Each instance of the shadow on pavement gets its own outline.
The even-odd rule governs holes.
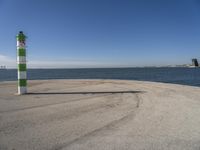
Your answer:
[[[98,92],[30,92],[26,94],[29,95],[51,95],[51,94],[53,95],[56,94],[54,95],[59,94],[118,94],[122,93],[120,94],[127,93],[144,93],[144,91],[98,91],[100,92],[96,91]]]

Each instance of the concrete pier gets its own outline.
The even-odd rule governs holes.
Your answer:
[[[16,93],[16,82],[0,82],[0,150],[145,150],[200,150],[200,88],[196,87],[169,84],[148,82],[113,80],[46,80],[42,81],[29,81],[29,92],[27,95],[17,96],[13,94]]]

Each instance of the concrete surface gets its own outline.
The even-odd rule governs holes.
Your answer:
[[[187,86],[148,82],[132,81],[110,80],[49,80],[44,81],[29,81],[29,94],[21,96],[14,95],[17,91],[16,82],[0,82],[0,150],[200,150],[200,88]]]

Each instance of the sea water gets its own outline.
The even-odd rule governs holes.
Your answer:
[[[200,68],[189,68],[179,67],[181,68],[173,67],[157,68],[151,67],[153,68],[106,68],[74,69],[28,69],[27,73],[28,79],[29,80],[34,80],[55,79],[113,79],[130,80],[151,81],[168,83],[172,83],[186,85],[199,86],[200,88]],[[15,69],[1,69],[0,72],[0,81],[10,81],[17,80],[17,70]]]

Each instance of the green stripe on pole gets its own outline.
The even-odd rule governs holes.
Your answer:
[[[26,52],[25,49],[21,48],[19,48],[18,51],[18,56],[26,56]]]
[[[26,64],[18,64],[18,70],[21,71],[26,71],[27,69],[26,68]]]
[[[26,87],[27,85],[27,80],[25,79],[19,79],[18,81],[18,85],[21,87]]]
[[[22,32],[18,34],[16,38],[17,38],[18,41],[23,41],[21,42],[25,41],[26,37],[23,33],[24,32]]]

